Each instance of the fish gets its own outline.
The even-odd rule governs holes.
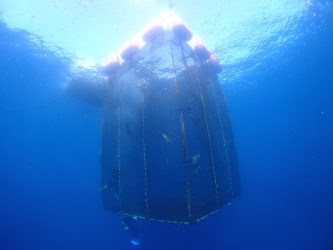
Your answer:
[[[192,161],[193,165],[196,165],[200,159],[200,153],[192,156]]]
[[[172,142],[173,140],[173,138],[172,137],[167,135],[168,134],[163,133],[161,134],[166,144],[167,143],[168,144]]]
[[[105,184],[107,185],[105,185],[100,188],[99,187],[99,192],[101,192],[109,187],[109,185]]]

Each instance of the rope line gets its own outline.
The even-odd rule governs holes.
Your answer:
[[[143,155],[144,173],[144,187],[145,191],[144,191],[146,210],[146,216],[148,219],[149,215],[148,196],[147,177],[147,170],[146,153],[145,134],[145,100],[143,95],[141,100],[142,106],[142,137]]]
[[[201,83],[197,76],[196,78],[199,86],[200,95],[202,106],[205,122],[206,126],[207,136],[209,144],[210,154],[211,159],[213,176],[215,187],[216,199],[217,207],[219,207],[220,206],[219,195],[217,180],[215,165],[214,155],[213,154],[211,138],[210,131],[208,123],[208,119],[207,115],[206,104],[203,96]]]
[[[217,180],[215,165],[214,155],[213,154],[211,138],[210,131],[208,123],[208,118],[207,114],[206,105],[203,94],[202,89],[201,82],[199,78],[198,77],[198,70],[197,73],[195,76],[199,89],[201,102],[202,109],[205,121],[207,136],[209,145],[210,155],[211,160],[213,177],[215,188],[216,200],[217,208],[220,207],[219,194]],[[187,64],[185,56],[183,50],[183,46],[181,51],[183,60],[188,73],[190,74],[190,71]]]
[[[120,211],[123,212],[122,196],[121,183],[121,178],[120,174],[121,168],[121,144],[120,146],[121,138],[121,114],[120,109],[122,102],[122,94],[121,92],[119,97],[118,122],[118,126],[117,151],[117,156],[118,174],[118,191],[120,206]]]
[[[217,100],[216,92],[214,90],[213,92],[214,100],[216,107],[219,123],[222,135],[222,137],[224,145],[224,149],[227,165],[228,171],[228,175],[232,198],[234,198],[234,192],[232,182],[231,171],[229,153],[228,148],[228,144],[225,137],[224,127],[222,119],[221,114]],[[214,83],[211,77],[210,78],[210,83],[213,84],[215,84]],[[214,89],[216,89],[216,85],[214,85]]]
[[[191,218],[191,188],[189,180],[189,168],[187,163],[188,161],[188,152],[187,147],[186,132],[185,127],[182,110],[180,106],[180,99],[178,82],[177,78],[175,62],[173,49],[172,44],[172,40],[170,43],[171,54],[173,67],[174,75],[174,82],[176,90],[177,100],[180,112],[180,120],[179,118],[181,132],[183,145],[184,149],[184,155],[185,159],[184,164],[184,169],[186,177],[186,184],[187,202],[187,206],[189,218]]]
[[[174,6],[173,2],[172,4],[171,1],[172,0],[168,0],[168,8],[170,12]]]

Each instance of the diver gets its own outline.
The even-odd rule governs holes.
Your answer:
[[[139,239],[139,232],[137,228],[134,224],[135,224],[134,222],[135,218],[132,216],[123,216],[122,220],[122,224],[123,224],[125,230],[129,232],[130,236],[130,241],[133,246],[140,246],[141,244],[140,240]]]

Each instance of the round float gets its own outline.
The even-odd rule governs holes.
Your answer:
[[[208,60],[211,56],[212,54],[210,50],[203,44],[198,44],[194,46],[194,51],[200,59],[206,61],[204,60]]]
[[[122,51],[120,55],[123,60],[126,61],[131,61],[134,57],[140,50],[140,48],[138,44],[131,44],[129,45]]]
[[[190,41],[193,35],[192,31],[183,23],[178,23],[174,25],[172,29],[176,37],[180,40],[184,42]]]
[[[114,56],[110,58],[106,63],[103,68],[104,68],[104,71],[107,75],[111,75],[116,73],[120,68],[120,62],[118,57],[116,56]]]
[[[150,43],[148,42],[153,42],[156,38],[164,34],[165,30],[164,29],[161,25],[154,25],[150,27],[144,32],[143,37],[142,37],[145,42]]]
[[[223,69],[223,67],[217,57],[216,54],[211,54],[210,58],[208,60],[208,64],[211,69],[216,73],[220,73]]]

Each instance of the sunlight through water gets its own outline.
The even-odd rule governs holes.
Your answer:
[[[268,67],[265,63],[265,59],[278,56],[282,49],[290,48],[301,38],[305,31],[302,25],[303,21],[316,6],[315,15],[320,15],[320,8],[331,8],[332,4],[323,0],[320,7],[314,0],[240,0],[236,1],[222,0],[209,0],[196,2],[194,7],[191,0],[180,0],[178,1],[171,1],[174,12],[179,15],[210,48],[217,53],[224,66],[224,70],[220,75],[222,80],[237,80],[241,75],[253,72],[259,67]],[[134,35],[168,8],[168,1],[148,0],[129,0],[119,1],[97,0],[46,1],[42,0],[3,0],[0,5],[0,12],[3,20],[10,28],[27,30],[31,35],[31,39],[62,54],[66,53],[71,57],[86,58],[95,62],[100,63],[113,53]]]

